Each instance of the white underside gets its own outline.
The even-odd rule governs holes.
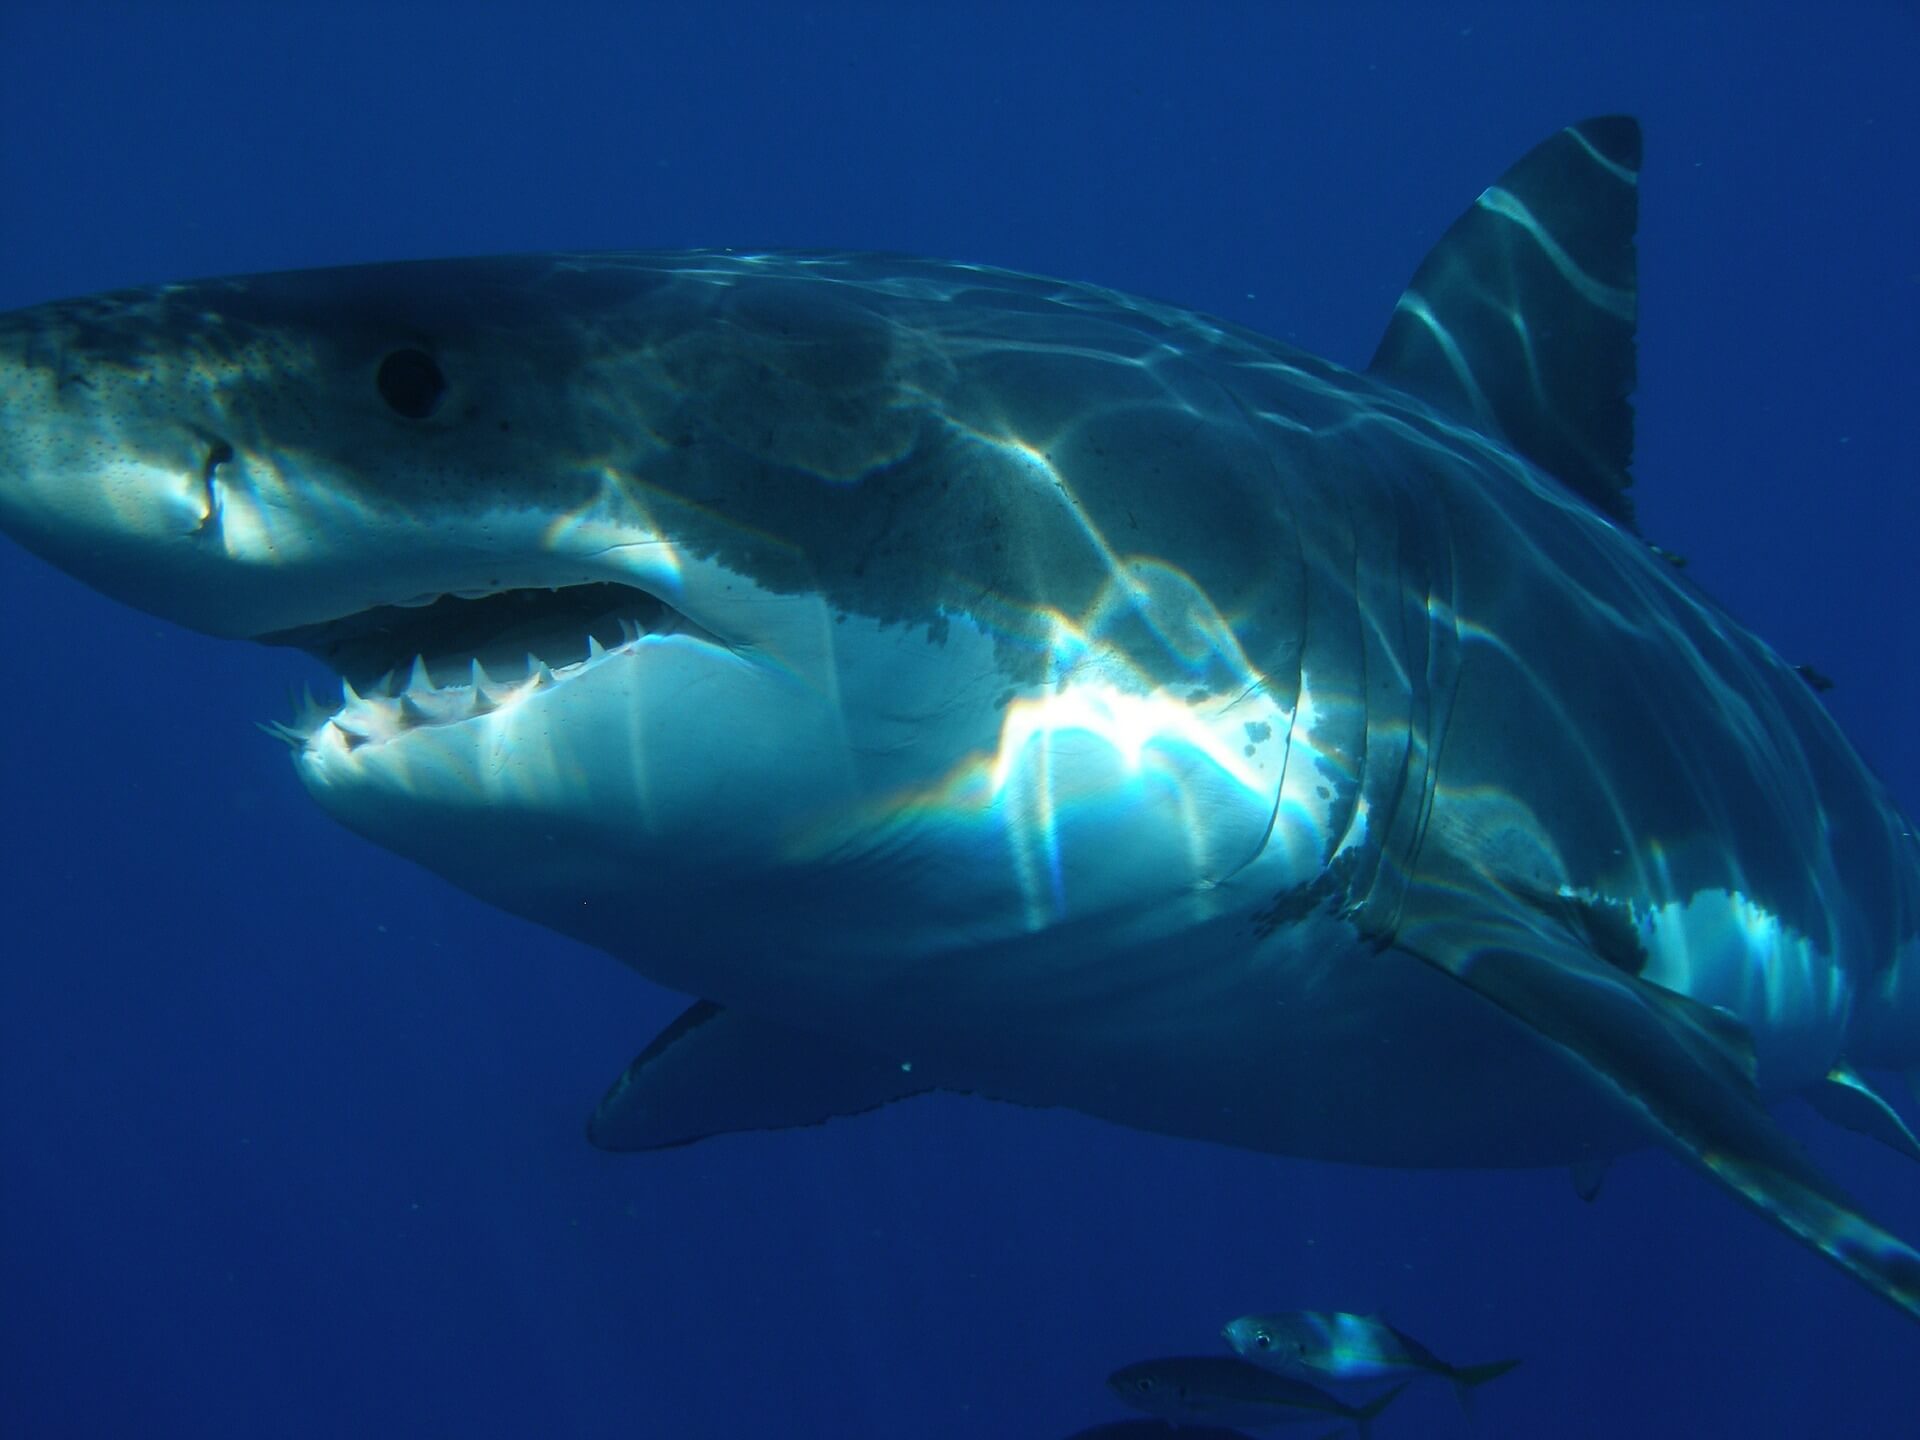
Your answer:
[[[1253,917],[1310,879],[1335,843],[1362,844],[1365,822],[1334,838],[1315,747],[1310,676],[1297,715],[1257,688],[1215,703],[1146,688],[1085,645],[1054,691],[1006,700],[992,636],[954,619],[943,638],[840,616],[804,597],[761,604],[761,641],[731,651],[687,635],[653,635],[478,691],[416,675],[412,689],[352,702],[306,736],[297,764],[315,798],[346,824],[492,902],[606,949],[662,985],[872,1048],[983,1094],[1081,1110],[1129,1125],[1282,1153],[1398,1165],[1513,1165],[1593,1160],[1644,1140],[1561,1056],[1449,977],[1401,952],[1364,946],[1346,923],[1318,914],[1259,938]],[[1848,1008],[1829,962],[1738,896],[1704,894],[1639,915],[1656,982],[1730,1009],[1755,1028],[1769,1077],[1792,1088],[1822,1074],[1837,1054]]]

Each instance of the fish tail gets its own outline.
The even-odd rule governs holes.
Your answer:
[[[1518,1358],[1476,1365],[1453,1367],[1448,1372],[1463,1412],[1471,1419],[1473,1415],[1473,1392],[1479,1386],[1508,1372],[1521,1363]]]
[[[1372,1421],[1412,1382],[1402,1381],[1366,1405],[1357,1407],[1349,1415],[1355,1426],[1359,1440],[1370,1440],[1370,1428]]]

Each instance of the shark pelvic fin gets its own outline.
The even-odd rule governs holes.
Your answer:
[[[1618,116],[1592,119],[1561,131],[1522,158],[1456,221],[1425,259],[1398,304],[1369,372],[1486,433],[1497,436],[1620,524],[1633,525],[1628,469],[1632,452],[1637,288],[1634,238],[1642,138],[1636,120]]]
[[[820,1124],[831,1118],[865,1112],[935,1087],[908,1065],[835,1040],[741,1014],[703,1000],[693,1005],[654,1039],[611,1087],[588,1122],[588,1138],[598,1148],[616,1151],[654,1150],[684,1145],[719,1134]]]

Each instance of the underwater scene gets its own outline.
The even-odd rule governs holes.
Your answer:
[[[1908,4],[1031,4],[13,4],[0,19],[0,606],[14,678],[0,736],[0,1434],[38,1437],[403,1435],[971,1440],[1321,1437],[1906,1436],[1920,1292],[1920,780],[1915,468],[1920,18]]]

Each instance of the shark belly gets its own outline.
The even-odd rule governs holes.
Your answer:
[[[1578,1164],[1644,1147],[1648,1138],[1532,1032],[1463,994],[1415,957],[1371,945],[1345,920],[1327,916],[1293,926],[1247,953],[1238,924],[1189,935],[1171,956],[1101,957],[1115,983],[1100,1001],[1022,1005],[1018,981],[984,988],[971,1015],[964,997],[949,997],[941,1013],[973,1022],[967,1033],[944,1025],[923,1031],[930,1071],[954,1076],[951,1086],[1021,1103],[1062,1106],[1138,1129],[1300,1158],[1395,1167],[1509,1167]],[[1209,979],[1195,985],[1189,965],[1209,965]]]

